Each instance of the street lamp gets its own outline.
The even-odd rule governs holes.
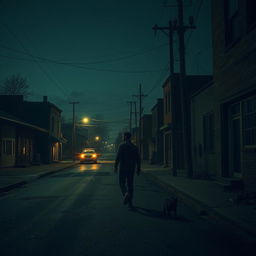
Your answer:
[[[96,141],[99,141],[100,139],[99,135],[98,137],[97,135],[95,138]]]
[[[82,119],[83,123],[88,124],[90,121],[88,117],[85,117]]]

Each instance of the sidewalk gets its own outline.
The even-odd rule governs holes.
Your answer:
[[[256,235],[256,204],[254,200],[251,204],[244,202],[238,204],[234,202],[236,195],[234,192],[224,192],[223,187],[213,180],[202,180],[176,176],[177,177],[172,176],[169,169],[158,165],[151,165],[144,163],[142,166],[142,170],[145,175],[153,181],[157,183],[172,193],[176,194],[176,196],[195,208],[202,214],[214,217],[228,222],[252,235]]]
[[[35,165],[23,168],[21,167],[12,167],[0,168],[0,194],[23,185],[32,181],[62,170],[70,167],[78,163],[70,161],[61,161],[61,162],[49,164]]]

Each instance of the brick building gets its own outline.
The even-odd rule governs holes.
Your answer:
[[[215,117],[216,123],[215,131],[216,139],[217,169],[217,175],[221,177],[235,177],[243,180],[247,190],[255,190],[256,184],[256,42],[256,26],[255,1],[251,0],[212,0],[213,37],[214,81],[214,89],[216,97]]]

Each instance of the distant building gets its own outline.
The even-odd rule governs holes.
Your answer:
[[[142,160],[150,160],[152,152],[152,115],[150,114],[146,114],[142,116],[140,121],[141,135],[141,156]]]
[[[158,99],[157,102],[152,109],[152,156],[150,160],[152,164],[163,164],[163,133],[160,129],[163,125],[163,99]]]
[[[217,102],[215,110],[216,126],[215,130],[216,134],[217,171],[217,175],[221,177],[235,177],[243,180],[247,190],[255,190],[256,184],[256,42],[256,26],[255,1],[249,0],[239,0],[235,1],[219,0],[212,1],[213,15],[212,14],[213,26],[214,88]]]
[[[137,147],[139,143],[138,139],[139,137],[139,128],[137,127],[133,127],[132,130],[131,134],[132,132],[132,138],[131,139],[132,143],[134,143]]]

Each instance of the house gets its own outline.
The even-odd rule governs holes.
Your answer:
[[[191,96],[191,151],[193,175],[194,178],[212,178],[216,176],[216,167],[215,128],[215,117],[214,112],[215,108],[215,104],[214,87],[212,80],[197,91]]]
[[[141,118],[140,122],[141,136],[141,149],[140,147],[141,159],[144,160],[150,160],[152,152],[152,142],[151,138],[152,134],[151,130],[152,122],[152,115],[150,114],[144,114]]]
[[[213,43],[214,75],[214,87],[217,105],[214,112],[216,121],[216,125],[215,129],[216,135],[217,175],[223,178],[235,178],[240,179],[244,182],[246,190],[255,190],[256,186],[256,83],[256,26],[255,1],[251,0],[238,0],[234,1],[222,0],[216,0],[212,2]]]
[[[0,110],[0,167],[21,166],[25,166],[31,163],[36,161],[35,146],[36,137],[45,136],[48,132],[47,130],[37,126],[31,124],[12,115]]]
[[[163,123],[163,99],[157,99],[157,102],[152,109],[152,147],[153,145],[152,151],[152,155],[151,160],[150,158],[152,164],[163,164],[163,134],[161,130],[159,129],[162,127]]]
[[[33,146],[34,155],[44,163],[48,163],[60,160],[62,152],[62,145],[63,139],[61,131],[61,111],[58,107],[51,103],[47,101],[47,97],[45,95],[42,102],[31,102],[23,100],[23,96],[19,95],[0,95],[0,110],[1,110],[20,119],[29,124],[38,127],[47,132],[34,137],[34,148]],[[17,152],[22,149],[17,147]],[[31,138],[27,140],[31,142]],[[30,143],[25,141],[22,143]],[[29,133],[27,136],[30,137]]]
[[[167,79],[163,85],[163,94],[164,96],[163,103],[164,123],[161,129],[163,131],[164,145],[164,163],[166,166],[170,166],[173,175],[187,176],[191,176],[193,175],[188,168],[185,162],[185,153],[190,160],[191,158],[191,127],[190,104],[191,95],[197,91],[210,81],[213,77],[206,75],[188,75],[185,77],[184,90],[184,97],[181,99],[180,80],[179,74],[174,74],[172,77]],[[186,147],[184,147],[184,140],[186,140]],[[186,137],[184,137],[184,133],[186,130]],[[184,107],[184,117],[182,113]],[[185,103],[181,104],[182,100]]]

